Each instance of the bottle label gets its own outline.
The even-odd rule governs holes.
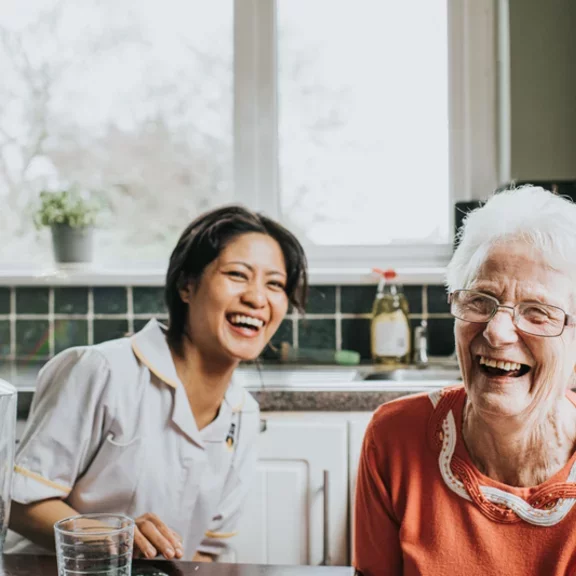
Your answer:
[[[385,314],[378,315],[374,320],[373,337],[375,355],[382,356],[401,357],[409,352],[410,339],[409,326],[404,315],[400,310],[391,315]]]

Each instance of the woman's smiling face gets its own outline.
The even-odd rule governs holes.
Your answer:
[[[576,361],[576,339],[574,326],[566,326],[562,334],[556,337],[542,337],[524,333],[515,326],[511,310],[500,309],[487,325],[456,320],[455,325],[456,348],[468,396],[472,404],[487,416],[519,416],[542,404],[562,396],[572,380]],[[551,269],[542,255],[524,242],[519,241],[493,247],[471,285],[466,288],[494,296],[502,305],[512,307],[521,302],[531,301],[554,305],[571,314],[574,291],[572,280],[566,275]],[[523,365],[519,371],[515,364]]]
[[[277,330],[287,311],[288,299],[286,292],[287,273],[283,254],[280,245],[270,236],[259,233],[245,233],[231,240],[215,260],[207,266],[197,284],[191,284],[181,291],[181,298],[188,303],[188,316],[187,329],[191,341],[207,355],[235,362],[256,359]]]

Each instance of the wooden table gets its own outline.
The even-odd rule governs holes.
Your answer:
[[[351,567],[278,566],[238,564],[199,563],[187,562],[152,561],[138,560],[133,563],[132,576],[353,576],[354,572]],[[16,555],[5,555],[0,558],[0,576],[58,576],[55,556]]]

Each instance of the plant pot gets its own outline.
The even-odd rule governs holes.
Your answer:
[[[56,263],[87,263],[92,261],[93,253],[93,228],[89,227],[81,228],[73,228],[64,224],[60,224],[51,226],[53,252]]]

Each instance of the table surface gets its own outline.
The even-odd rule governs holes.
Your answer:
[[[351,576],[355,573],[351,567],[282,566],[204,563],[136,560],[133,565],[132,576],[285,576]],[[0,558],[0,576],[58,576],[55,557],[49,556],[17,555],[5,555]]]

